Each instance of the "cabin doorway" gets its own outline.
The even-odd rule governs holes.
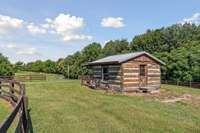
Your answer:
[[[147,86],[147,65],[141,64],[143,65],[139,65],[139,87],[143,87]]]

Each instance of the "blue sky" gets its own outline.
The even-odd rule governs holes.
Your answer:
[[[7,56],[13,62],[21,60],[27,62],[39,59],[45,60],[50,59],[55,60],[61,57],[65,57],[70,54],[82,49],[83,47],[92,42],[99,42],[103,45],[106,41],[114,39],[128,39],[129,41],[136,35],[142,34],[148,29],[154,29],[178,23],[190,22],[191,23],[198,23],[200,19],[200,1],[196,0],[166,0],[168,1],[154,0],[150,1],[144,0],[120,0],[122,1],[110,0],[38,0],[5,0],[0,2],[0,52]]]

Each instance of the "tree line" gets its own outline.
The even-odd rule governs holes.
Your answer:
[[[187,81],[200,81],[200,26],[192,24],[183,24],[185,25],[177,24],[174,25],[154,30],[147,30],[147,32],[143,34],[136,36],[129,43],[126,39],[116,40],[112,40],[106,43],[104,47],[99,43],[95,42],[88,45],[80,51],[68,56],[65,58],[61,58],[56,61],[47,60],[45,61],[38,60],[34,62],[31,62],[26,64],[22,62],[18,62],[13,65],[14,70],[33,71],[37,72],[54,73],[63,74],[67,78],[77,79],[80,74],[86,74],[90,71],[85,67],[83,67],[83,64],[96,60],[100,58],[112,55],[134,52],[139,51],[144,51],[148,52],[152,54],[166,63],[166,65],[161,66],[162,76],[162,80]],[[1,69],[1,63],[0,66]]]

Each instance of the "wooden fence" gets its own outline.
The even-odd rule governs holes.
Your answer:
[[[46,80],[47,79],[45,74],[24,74],[26,75],[21,75],[7,76],[0,76],[0,78],[5,79],[11,79],[9,80],[13,79],[17,81],[24,81],[22,82],[29,81],[42,80]]]
[[[18,75],[14,76],[14,79],[20,81],[28,81],[41,80],[46,80],[46,75],[44,74],[32,74],[28,75]]]
[[[15,132],[18,133],[27,133],[29,128],[28,127],[28,99],[25,94],[25,85],[21,83],[14,80],[5,79],[1,79],[0,77],[0,98],[2,98],[8,102],[13,106],[13,110],[12,111],[6,119],[0,125],[0,133],[6,133],[14,121],[18,120],[17,127],[16,125]]]
[[[168,84],[172,85],[185,86],[195,88],[199,88],[200,90],[200,82],[188,82],[174,81],[162,80],[162,84]]]

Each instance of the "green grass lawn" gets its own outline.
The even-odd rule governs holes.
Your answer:
[[[167,85],[163,85],[161,90],[180,95],[186,93],[195,97],[194,101],[190,101],[170,103],[163,103],[148,96],[125,96],[117,94],[109,95],[105,94],[104,91],[89,89],[80,85],[80,81],[76,80],[63,80],[54,75],[50,75],[49,80],[45,81],[27,82],[26,84],[27,94],[29,98],[29,106],[31,109],[30,113],[32,120],[34,133],[61,133],[65,132],[70,133],[122,133],[145,132],[177,132],[200,132],[200,90],[183,87],[179,87]]]
[[[161,91],[158,95],[126,96],[118,94],[107,94],[101,90],[93,90],[80,85],[80,81],[76,80],[65,80],[62,76],[53,74],[48,74],[47,81],[38,81],[26,82],[26,91],[29,98],[29,106],[33,129],[34,133],[55,133],[53,132],[62,133],[66,132],[69,133],[121,133],[144,132],[157,132],[161,133],[165,132],[181,132],[179,133],[188,132],[200,132],[200,90],[184,87],[180,87],[169,85],[162,85]],[[11,107],[4,101],[0,99],[0,121],[4,120],[11,110]],[[191,99],[189,100],[170,103],[164,103],[161,101],[167,97],[181,96],[185,94],[190,95]],[[15,126],[12,126],[10,132],[12,132]]]
[[[9,116],[9,112],[10,113],[12,109],[10,105],[8,104],[10,103],[8,103],[2,99],[0,99],[0,123],[3,122],[3,121],[8,114]]]
[[[0,99],[0,125],[12,111],[13,109],[11,105],[9,103],[2,99]],[[16,126],[16,122],[14,122],[19,120],[17,118],[15,119],[13,124],[11,124],[11,128],[9,128],[8,133],[13,133]]]

